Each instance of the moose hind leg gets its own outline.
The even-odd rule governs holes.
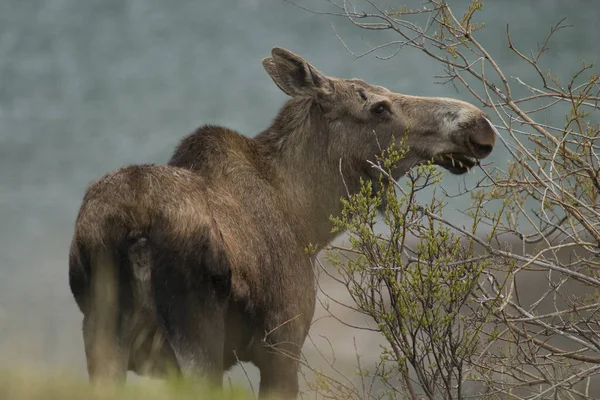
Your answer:
[[[92,276],[89,295],[85,308],[83,322],[83,335],[89,378],[92,383],[115,383],[124,382],[128,368],[129,354],[129,342],[128,327],[131,314],[132,304],[128,282],[128,277],[124,269],[119,267],[123,264],[114,253],[104,250],[100,250],[93,255],[91,270]]]
[[[157,294],[157,310],[168,342],[174,353],[182,375],[193,380],[200,379],[208,379],[213,385],[222,386],[224,341],[225,334],[224,317],[224,308],[222,304],[212,304],[197,300],[203,295],[193,288],[193,284],[181,277],[176,278],[171,275],[168,280],[164,280],[155,286]]]
[[[195,379],[206,379],[217,387],[222,386],[225,331],[225,317],[231,284],[231,274],[228,264],[214,254],[206,243],[202,242],[188,248],[195,249],[188,254],[177,254],[172,248],[166,247],[158,250],[152,282],[158,318],[177,360],[181,373],[186,378]]]
[[[85,315],[83,321],[83,335],[86,359],[89,378],[92,384],[121,383],[125,382],[128,367],[129,355],[129,347],[126,339],[116,331],[111,332],[99,327],[98,318],[92,315]]]

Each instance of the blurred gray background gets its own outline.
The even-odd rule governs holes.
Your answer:
[[[203,123],[222,124],[252,136],[266,127],[285,99],[262,68],[261,61],[274,46],[285,47],[299,54],[325,73],[345,78],[357,77],[402,93],[417,95],[450,96],[471,100],[466,92],[456,92],[453,87],[436,84],[433,75],[440,73],[440,67],[416,51],[406,48],[390,61],[380,61],[371,56],[357,59],[347,52],[332,30],[332,24],[350,47],[357,51],[365,50],[365,42],[380,43],[393,36],[388,33],[366,34],[342,18],[309,13],[283,0],[160,1],[154,0],[0,0],[0,368],[15,364],[86,374],[78,313],[67,284],[67,258],[74,220],[87,184],[108,171],[132,163],[165,163],[179,139]],[[561,18],[575,26],[557,35],[543,61],[561,76],[567,76],[585,62],[598,61],[600,50],[599,34],[600,2],[552,0],[538,1],[510,0],[488,0],[480,17],[488,26],[477,36],[503,66],[507,75],[535,81],[531,71],[510,55],[505,38],[506,24],[510,24],[513,36],[523,51],[535,47]],[[445,177],[444,186],[452,191],[474,177]],[[332,10],[325,0],[297,1],[301,5],[321,10]],[[498,148],[491,160],[501,167],[506,164],[507,153]],[[377,2],[383,5],[421,7],[422,2],[406,0],[398,2]],[[333,326],[323,325],[319,332],[342,338]],[[461,16],[467,0],[449,0]],[[449,201],[449,211],[460,206]]]

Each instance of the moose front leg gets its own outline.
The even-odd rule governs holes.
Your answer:
[[[273,398],[290,400],[296,399],[299,391],[299,362],[304,341],[307,335],[310,322],[309,318],[288,318],[284,324],[278,324],[276,329],[269,330],[267,335],[261,342],[256,344],[254,361],[260,371],[259,400]]]
[[[264,355],[259,366],[260,374],[259,399],[271,399],[273,398],[291,400],[296,399],[299,391],[298,374],[299,364],[298,359],[300,355],[299,352],[292,354],[288,354],[287,350],[284,355],[277,350],[266,350],[267,354]]]

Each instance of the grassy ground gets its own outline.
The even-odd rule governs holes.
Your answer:
[[[86,379],[70,377],[66,375],[43,375],[25,371],[0,371],[0,399],[5,400],[106,400],[110,399],[121,400],[164,400],[168,399],[189,400],[193,399],[236,400],[249,400],[254,398],[249,393],[240,389],[227,389],[220,393],[186,383],[173,381],[154,381],[146,380],[117,387],[102,387],[91,388]]]

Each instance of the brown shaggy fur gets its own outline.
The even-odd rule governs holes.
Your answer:
[[[348,80],[327,77],[292,52],[276,48],[262,63],[277,86],[291,96],[269,128],[252,139],[222,127],[204,126],[182,140],[167,166],[145,165],[125,167],[110,173],[89,186],[77,219],[70,257],[70,286],[84,317],[83,327],[89,374],[92,380],[123,379],[127,370],[161,376],[171,370],[190,377],[206,377],[220,385],[223,371],[239,361],[251,361],[261,370],[260,397],[275,394],[294,399],[298,392],[297,361],[313,316],[316,291],[311,261],[304,250],[309,243],[321,248],[334,238],[328,216],[339,215],[341,198],[359,190],[359,178],[375,180],[376,175],[366,161],[371,160],[396,137],[405,136],[410,149],[395,173],[397,179],[413,166],[431,159],[455,173],[462,173],[478,159],[488,156],[494,144],[494,133],[483,112],[470,104],[452,99],[405,96],[355,79]]]

